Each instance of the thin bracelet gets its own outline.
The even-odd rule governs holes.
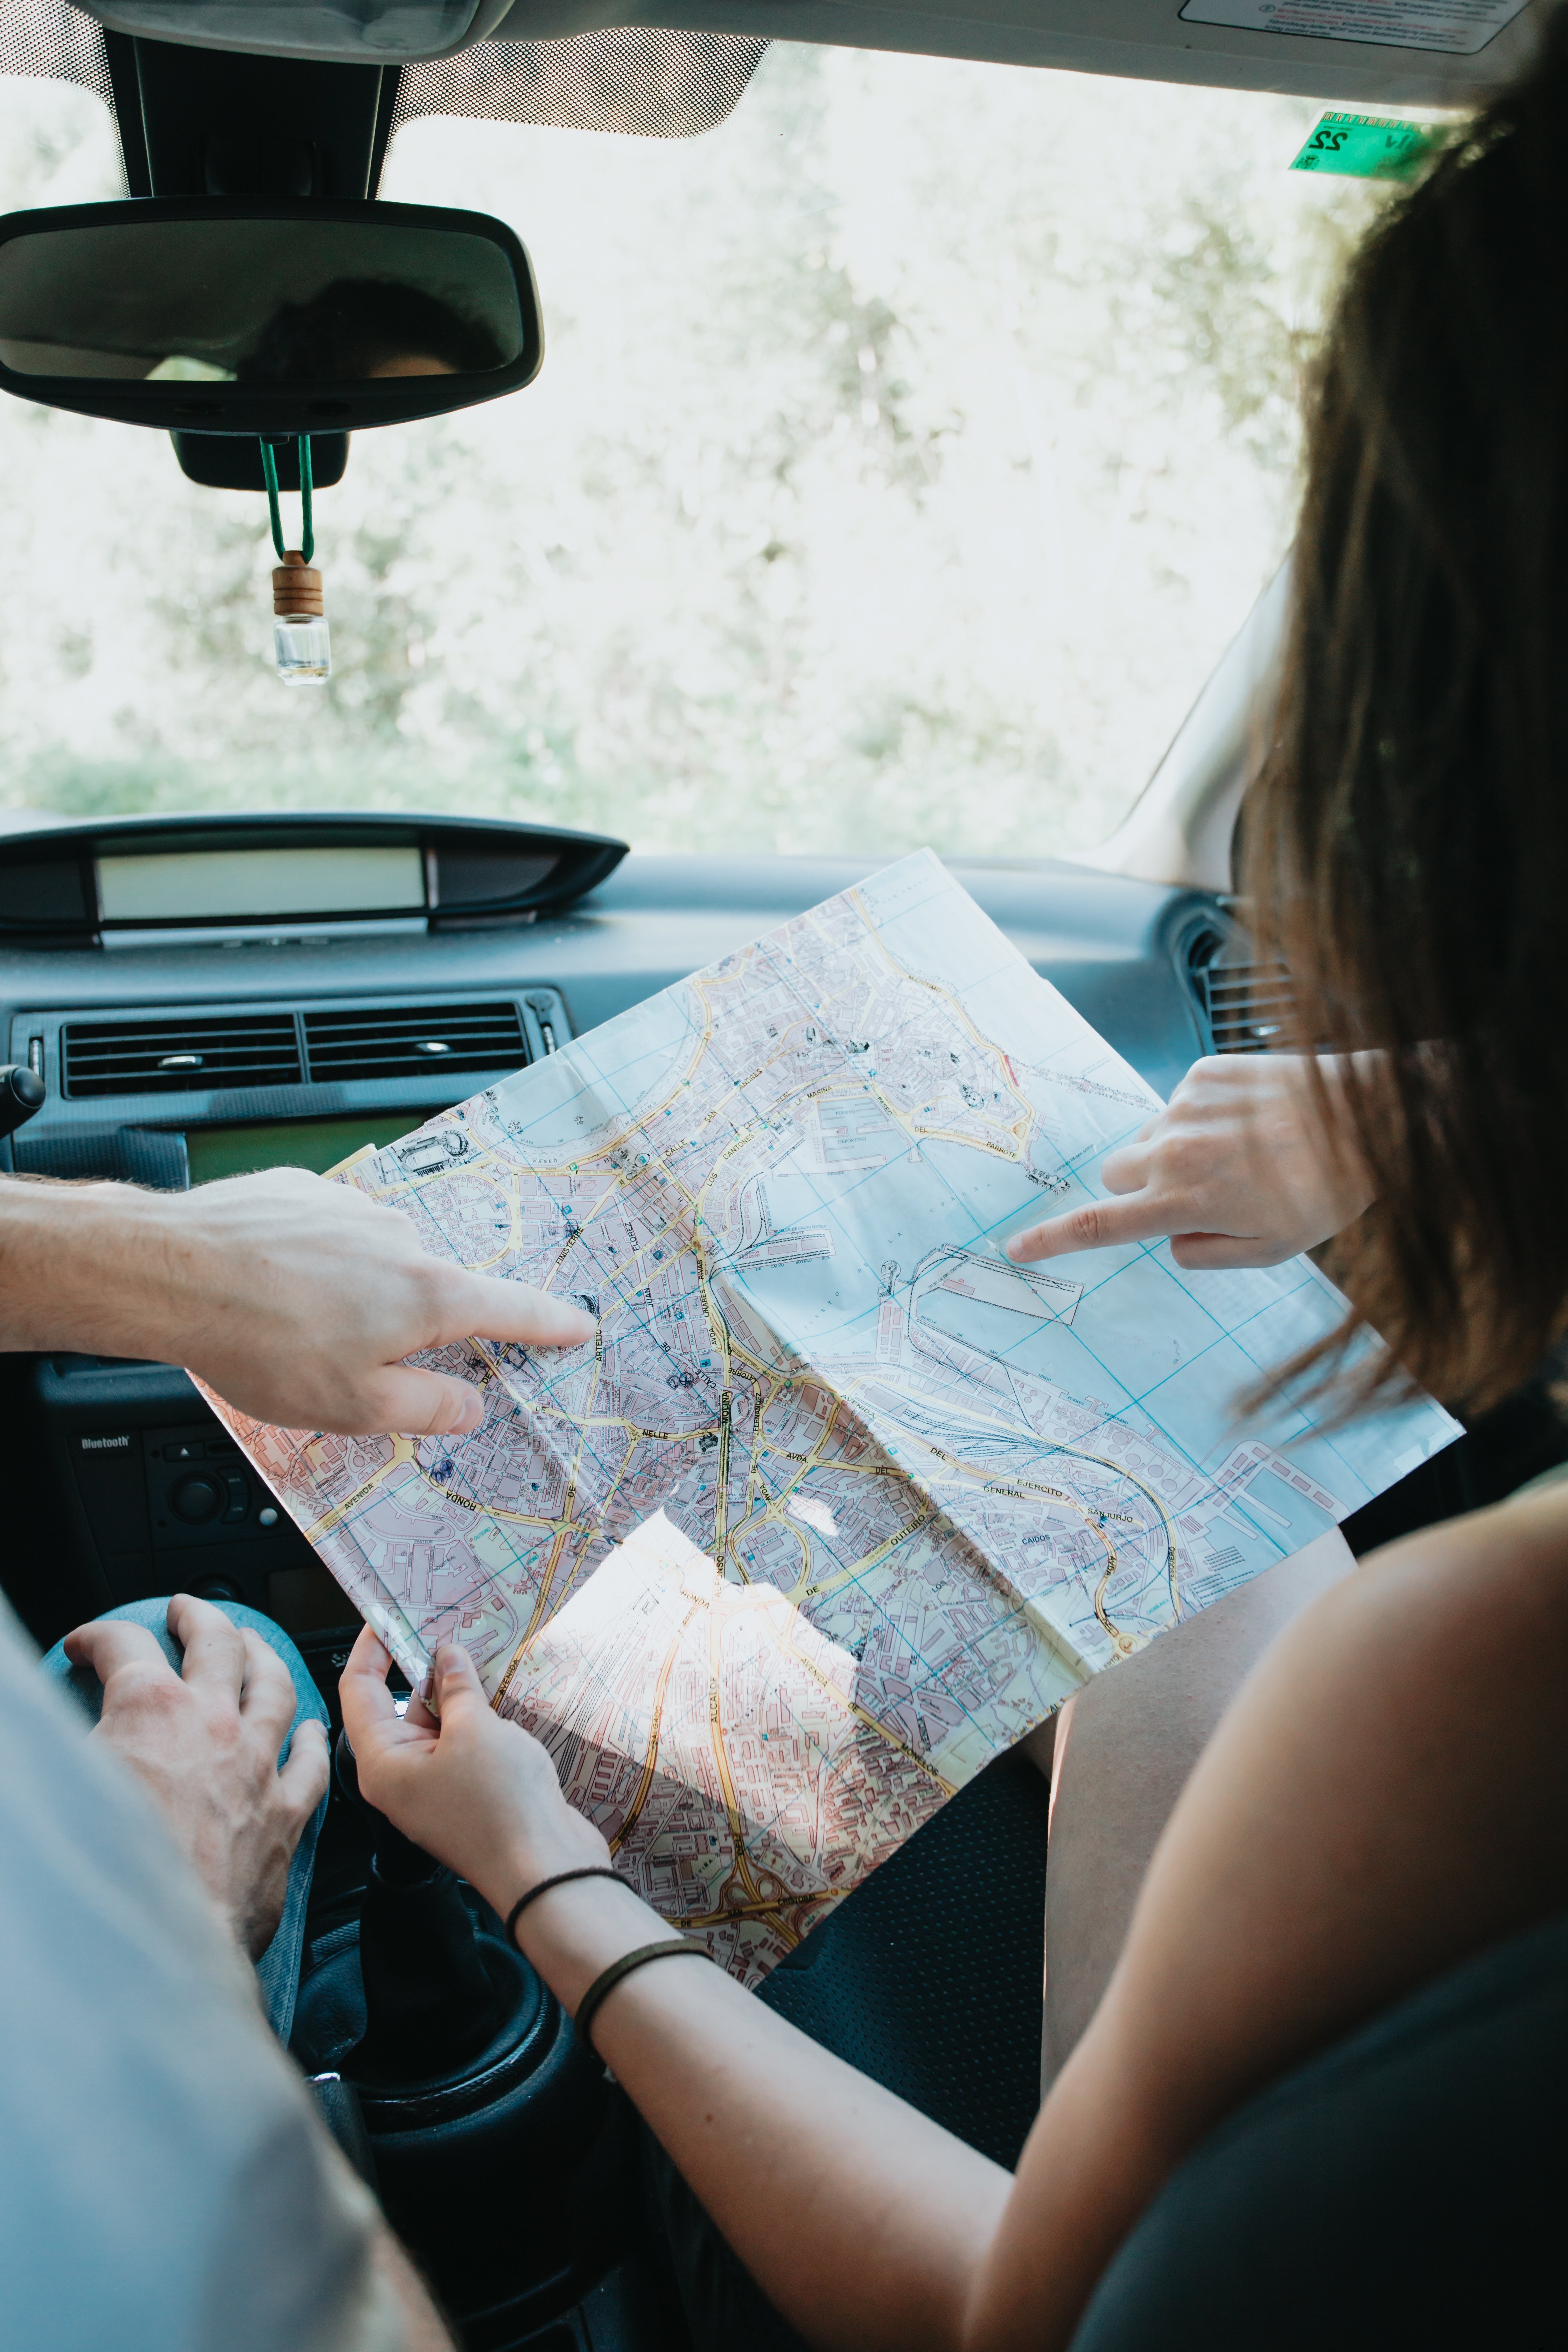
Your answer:
[[[623,1885],[628,1884],[616,1870],[607,1865],[576,1867],[545,1878],[525,1892],[513,1906],[505,1921],[504,1934],[509,1944],[514,1941],[517,1922],[528,1906],[549,1891],[565,1884],[594,1878],[610,1879]]]
[[[596,2057],[590,2033],[593,2021],[605,1999],[626,1976],[646,1964],[661,1958],[686,1955],[709,1960],[711,1957],[703,1946],[685,1936],[639,1947],[610,1964],[590,1985],[578,2004],[574,2021],[577,2039]]]

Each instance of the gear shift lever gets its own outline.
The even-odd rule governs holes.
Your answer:
[[[332,1937],[302,1980],[291,2048],[310,2075],[336,2074],[359,2098],[383,2202],[394,2227],[426,2265],[469,2343],[499,2347],[546,2341],[545,2332],[602,2273],[609,2257],[606,2217],[619,2214],[635,2193],[636,2155],[629,2110],[546,1986],[449,1872],[405,1838],[361,1796],[352,1747],[341,1738],[335,1751],[336,1792],[363,1814],[374,1849],[356,1945]]]
[[[359,1955],[367,2017],[364,2035],[342,2061],[344,2071],[365,2082],[427,2079],[455,2072],[492,2040],[503,2023],[507,2002],[485,1964],[472,1916],[452,1873],[410,1842],[361,1794],[352,1747],[340,1732],[335,1766],[342,1792],[363,1811],[372,1829],[374,1854],[362,1915]]]
[[[31,1069],[22,1065],[9,1065],[0,1068],[0,1138],[7,1137],[34,1116],[47,1099],[44,1081]]]

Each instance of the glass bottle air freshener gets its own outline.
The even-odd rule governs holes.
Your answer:
[[[325,616],[321,573],[310,566],[314,550],[310,443],[308,436],[300,436],[298,446],[300,483],[302,512],[302,549],[284,550],[275,449],[264,437],[260,443],[261,467],[268,495],[273,543],[279,561],[272,574],[274,603],[274,646],[278,677],[288,686],[322,686],[331,675],[330,632]]]
[[[321,572],[307,565],[302,552],[292,551],[284,553],[282,564],[272,572],[274,604],[274,642],[278,676],[285,685],[323,685],[331,674],[330,631],[325,616]]]

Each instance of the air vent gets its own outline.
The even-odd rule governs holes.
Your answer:
[[[297,1085],[301,1077],[295,1022],[287,1014],[157,1022],[68,1024],[61,1030],[65,1095],[75,1099],[123,1095],[150,1095]]]
[[[1204,998],[1215,1054],[1277,1050],[1289,1042],[1294,1024],[1294,1002],[1289,974],[1284,964],[1277,961],[1260,964],[1211,964],[1197,976]]]
[[[510,1071],[527,1062],[527,1050],[517,1006],[510,1002],[446,1003],[305,1014],[306,1043],[311,1082],[427,1076],[437,1071],[461,1074]]]

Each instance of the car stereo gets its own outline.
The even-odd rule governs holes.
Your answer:
[[[207,1599],[238,1601],[275,1619],[302,1649],[329,1701],[359,1621],[353,1608],[184,1371],[171,1365],[59,1354],[32,1360],[21,1400],[21,1432],[36,1478],[56,1500],[48,1549],[22,1564],[17,1599],[41,1640],[120,1603],[184,1591]]]

